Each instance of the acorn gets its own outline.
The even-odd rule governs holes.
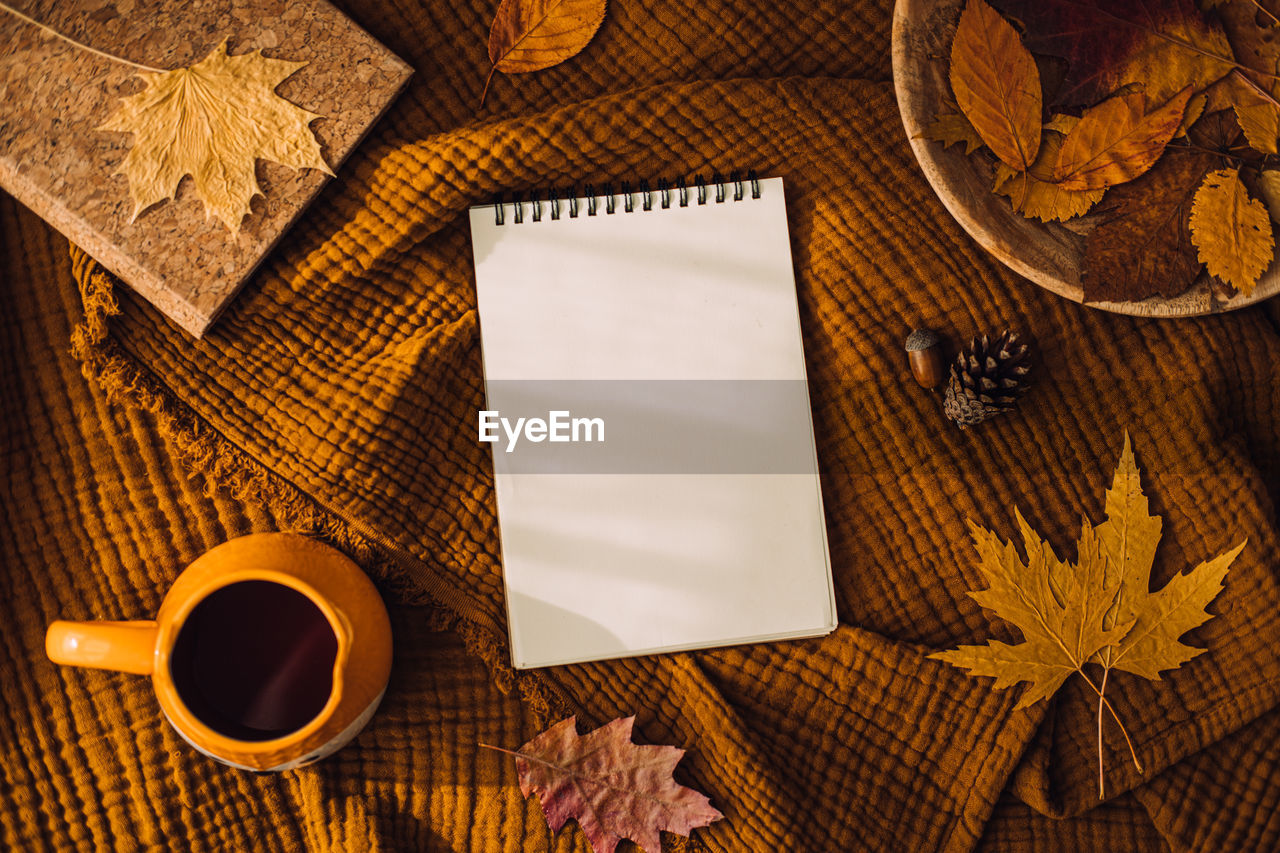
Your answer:
[[[946,378],[940,338],[934,331],[926,328],[920,328],[912,331],[906,340],[905,346],[912,375],[920,386],[927,389],[933,389],[942,385]]]

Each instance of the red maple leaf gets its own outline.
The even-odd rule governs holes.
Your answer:
[[[578,736],[575,716],[561,721],[514,752],[492,747],[514,755],[523,795],[538,794],[549,827],[556,833],[571,818],[576,819],[596,853],[614,853],[618,842],[627,837],[651,853],[661,851],[660,830],[688,836],[692,829],[705,826],[724,817],[703,794],[675,782],[672,773],[686,751],[672,746],[636,745],[630,739],[635,717],[619,718],[583,736]]]

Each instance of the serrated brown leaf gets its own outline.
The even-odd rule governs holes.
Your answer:
[[[706,826],[723,817],[704,795],[675,782],[672,773],[686,751],[672,746],[636,745],[630,740],[635,716],[617,719],[581,737],[577,734],[575,717],[567,717],[517,750],[516,764],[523,795],[537,794],[551,831],[556,832],[570,819],[576,819],[596,853],[613,853],[621,839],[628,838],[651,853],[661,851],[660,830],[688,836],[693,829]]]
[[[1155,296],[1173,297],[1186,291],[1196,280],[1202,268],[1188,229],[1193,196],[1204,175],[1213,169],[1216,161],[1213,156],[1185,149],[1168,153],[1153,169],[1136,180],[1108,189],[1104,213],[1098,223],[1086,236],[1081,278],[1085,302],[1137,301]]]
[[[1280,134],[1280,103],[1267,91],[1243,75],[1234,72],[1222,81],[1227,85],[1233,108],[1239,124],[1252,148],[1260,152],[1273,154],[1277,153],[1277,138]]]
[[[1280,64],[1280,20],[1275,10],[1261,7],[1253,0],[1230,0],[1216,4],[1216,13],[1237,61],[1248,70],[1251,76],[1270,89],[1274,84],[1268,85],[1266,75],[1275,74]]]
[[[1066,136],[1054,171],[1055,180],[1066,189],[1085,190],[1104,188],[1130,181],[1147,171],[1157,161],[1178,128],[1191,93],[1189,86],[1165,104],[1147,113],[1145,95],[1135,93],[1112,98],[1086,110],[1079,121]]]
[[[494,72],[499,71],[507,74],[532,72],[553,66],[574,56],[587,46],[603,22],[606,10],[606,0],[502,0],[495,15],[489,35],[488,50],[492,68],[481,99],[483,103]]]
[[[1023,170],[1034,162],[1040,141],[1042,102],[1039,73],[1034,60],[1011,25],[983,0],[967,0],[951,48],[950,80],[958,105],[983,141],[999,160],[1016,169]]]
[[[1193,242],[1198,250],[1198,256],[1210,272],[1246,295],[1252,292],[1259,278],[1271,263],[1274,251],[1274,238],[1267,210],[1263,203],[1250,197],[1236,169],[1224,169],[1207,174],[1195,195],[1189,224]]]
[[[1255,2],[1236,1],[1218,4],[1218,15],[1235,56],[1242,67],[1236,69],[1221,82],[1226,86],[1225,94],[1234,108],[1250,145],[1262,153],[1277,153],[1277,137],[1280,133],[1280,84],[1276,77],[1280,60],[1280,29],[1259,23],[1263,18],[1272,13],[1259,7]]]
[[[1220,25],[1202,15],[1191,0],[993,0],[997,8],[1024,24],[1027,45],[1034,53],[1061,57],[1067,61],[1067,71],[1056,101],[1060,105],[1081,106],[1095,104],[1128,84],[1142,84],[1150,104],[1162,104],[1188,86],[1199,92],[1231,71],[1234,64],[1232,49]]]
[[[983,645],[968,645],[929,656],[969,670],[971,675],[995,677],[997,689],[1023,682],[1030,684],[1016,707],[1027,707],[1053,694],[1072,673],[1077,672],[1100,650],[1115,643],[1131,627],[1126,624],[1104,626],[1104,619],[1114,603],[1120,584],[1105,585],[1103,564],[1097,557],[1099,542],[1086,523],[1079,545],[1080,558],[1076,566],[1059,560],[1015,508],[1017,522],[1023,537],[1026,563],[1013,545],[969,521],[970,531],[980,559],[979,568],[988,585],[986,589],[969,594],[981,605],[1018,628],[1025,642],[1015,645],[993,640]]]
[[[950,113],[939,116],[925,128],[924,133],[925,138],[942,143],[946,148],[954,144],[963,143],[965,147],[965,154],[970,154],[984,144],[982,139],[977,133],[970,122],[960,113]]]
[[[1073,192],[1053,182],[1053,172],[1057,162],[1065,133],[1080,119],[1070,116],[1057,116],[1043,128],[1038,158],[1026,172],[1018,172],[999,162],[996,163],[994,191],[1009,198],[1015,210],[1025,216],[1043,221],[1061,221],[1082,215],[1101,199],[1106,192],[1105,188]]]
[[[133,134],[133,142],[120,170],[127,176],[134,205],[133,219],[153,204],[172,198],[184,176],[191,175],[197,196],[203,201],[207,217],[213,215],[235,234],[249,211],[251,198],[261,193],[254,173],[259,157],[296,169],[311,168],[332,174],[308,125],[321,116],[296,106],[275,93],[275,87],[308,63],[266,58],[258,50],[230,57],[225,40],[200,62],[185,68],[163,71],[137,71],[147,88],[123,99],[120,107],[99,129]]]

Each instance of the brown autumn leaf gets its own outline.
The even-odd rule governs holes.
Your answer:
[[[1193,195],[1204,175],[1213,169],[1217,159],[1210,155],[1182,149],[1163,158],[1157,166],[1139,178],[1108,190],[1106,210],[1100,222],[1086,236],[1081,278],[1085,302],[1137,301],[1154,296],[1172,297],[1183,293],[1194,284],[1202,268],[1188,230]]]
[[[1280,21],[1271,11],[1251,0],[1233,0],[1213,4],[1234,55],[1240,66],[1205,92],[1210,101],[1208,111],[1233,106],[1251,147],[1262,153],[1277,153],[1277,136],[1280,129],[1280,82],[1276,75],[1280,68]]]
[[[1280,27],[1280,3],[1275,0],[1200,0],[1200,6],[1204,9],[1213,9],[1233,5],[1247,6],[1254,15],[1260,26],[1275,27]]]
[[[550,829],[557,833],[569,819],[576,819],[596,853],[613,853],[621,839],[628,838],[650,853],[661,853],[660,830],[688,836],[693,829],[706,826],[724,817],[703,794],[675,782],[672,773],[686,751],[672,746],[636,745],[630,740],[635,716],[616,719],[582,737],[577,734],[575,716],[561,721],[515,751],[489,747],[514,755],[523,796],[538,795]]]
[[[1233,108],[1234,76],[1242,72],[1237,68],[1204,89],[1195,93],[1189,101],[1177,136],[1182,136],[1202,117],[1224,109],[1229,110]]]
[[[988,589],[968,593],[980,604],[1017,628],[1024,638],[1020,645],[993,641],[931,654],[977,676],[994,677],[996,689],[1028,682],[1017,707],[1026,707],[1053,694],[1072,675],[1077,673],[1099,696],[1099,796],[1103,795],[1102,711],[1106,709],[1120,722],[1105,693],[1110,670],[1118,669],[1158,681],[1160,671],[1177,668],[1204,651],[1181,643],[1182,635],[1212,618],[1206,609],[1223,587],[1227,571],[1246,543],[1171,579],[1161,590],[1150,592],[1151,572],[1161,532],[1160,519],[1150,516],[1127,433],[1121,458],[1106,498],[1107,521],[1095,528],[1084,519],[1075,565],[1060,561],[1015,509],[1026,552],[1025,563],[1012,544],[969,522]],[[1102,667],[1102,680],[1097,683],[1084,671],[1087,663]],[[1129,742],[1135,766],[1142,767]]]
[[[1041,146],[1035,162],[1026,172],[1018,172],[998,161],[996,165],[994,191],[1009,198],[1015,210],[1025,216],[1043,221],[1061,221],[1084,214],[1104,196],[1106,188],[1080,191],[1069,190],[1053,181],[1053,171],[1058,161],[1064,134],[1080,120],[1072,116],[1057,116],[1042,129]]]
[[[1280,90],[1280,82],[1275,78],[1280,62],[1280,21],[1272,11],[1260,6],[1252,0],[1231,0],[1231,2],[1219,3],[1216,13],[1237,61],[1244,69],[1248,77],[1273,94]]]
[[[958,143],[964,143],[966,156],[984,144],[982,139],[969,121],[962,114],[956,113],[941,114],[923,130],[925,138],[942,143],[945,148]]]
[[[1208,105],[1208,96],[1206,92],[1199,92],[1192,95],[1188,102],[1178,129],[1173,138],[1178,139],[1186,136],[1190,129],[1204,114]]]
[[[1039,73],[1034,60],[1011,25],[983,0],[967,0],[951,48],[950,81],[960,109],[987,146],[999,160],[1018,170],[1024,170],[1034,162],[1040,141],[1042,102]]]
[[[173,197],[181,180],[189,174],[207,212],[237,234],[254,196],[261,193],[255,174],[257,158],[270,160],[295,169],[310,168],[332,174],[308,125],[321,116],[296,106],[275,93],[275,87],[308,63],[266,58],[257,50],[230,57],[225,40],[193,66],[165,71],[136,71],[147,87],[140,92],[123,98],[120,108],[97,129],[133,134],[133,142],[120,170],[127,176],[134,204],[133,219],[150,206]]]
[[[1025,25],[1027,47],[1035,53],[1059,57],[1067,61],[1067,71],[1055,102],[1060,105],[1083,106],[1097,103],[1127,84],[1141,83],[1150,104],[1162,104],[1187,87],[1199,92],[1230,72],[1234,64],[1232,49],[1220,25],[1204,16],[1191,0],[993,0],[996,7]]]
[[[500,71],[506,74],[531,72],[551,67],[572,57],[585,48],[599,28],[605,16],[606,0],[502,0],[492,23],[488,44],[489,57],[493,67],[486,81],[481,101],[482,106],[495,71]]]
[[[1251,147],[1260,152],[1272,154],[1278,153],[1277,140],[1280,135],[1280,104],[1273,95],[1242,74],[1234,72],[1224,80],[1238,121]]]
[[[1071,131],[1080,121],[1080,117],[1068,114],[1058,113],[1052,116],[1050,120],[1046,122],[1043,129],[1046,131],[1053,131],[1063,135]]]
[[[1132,180],[1154,165],[1177,130],[1192,90],[1188,86],[1167,103],[1149,113],[1145,112],[1146,97],[1137,93],[1114,97],[1086,110],[1077,124],[1066,136],[1054,173],[1055,180],[1068,190],[1084,190],[1104,188]]]
[[[1233,105],[1231,92],[1233,87],[1231,83],[1231,74],[1228,74],[1193,97],[1193,101],[1203,97],[1204,103],[1203,108],[1199,111],[1203,116],[1224,109],[1231,109]],[[1192,106],[1189,102],[1187,113],[1191,112]]]
[[[1195,145],[1224,155],[1239,142],[1241,130],[1233,110],[1229,107],[1206,113],[1188,131],[1188,139]]]
[[[1199,258],[1211,273],[1246,295],[1251,294],[1259,278],[1273,260],[1274,238],[1267,209],[1263,203],[1250,197],[1237,169],[1224,169],[1208,174],[1195,195],[1189,224],[1192,239],[1198,250]]]

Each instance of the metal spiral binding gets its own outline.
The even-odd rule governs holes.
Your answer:
[[[586,216],[597,216],[602,198],[606,216],[617,211],[617,195],[612,184],[605,184],[598,193],[592,184],[586,184],[581,194],[569,190],[564,192],[551,188],[543,195],[531,195],[527,201],[531,208],[531,222],[542,222],[544,204],[550,212],[549,218],[556,221],[562,218],[563,201],[567,200],[568,218],[575,219],[581,215],[580,198],[586,198]],[[672,181],[658,178],[655,191],[648,181],[642,181],[634,190],[631,182],[622,182],[621,187],[623,213],[636,212],[635,196],[640,195],[640,212],[653,211],[654,195],[658,196],[660,209],[670,209],[674,197],[679,207],[688,207],[691,202],[690,185],[683,179]],[[732,201],[737,202],[746,198],[748,185],[751,199],[761,198],[760,182],[754,171],[744,176],[735,172],[727,180],[714,173],[708,184],[699,174],[693,178],[693,204],[725,203],[729,198],[729,190],[732,186]],[[501,193],[494,197],[495,224],[500,226],[507,223],[505,208],[509,205],[514,210],[510,220],[515,224],[524,224],[526,199],[519,193],[513,193],[509,201]],[[708,192],[714,189],[714,200]]]

